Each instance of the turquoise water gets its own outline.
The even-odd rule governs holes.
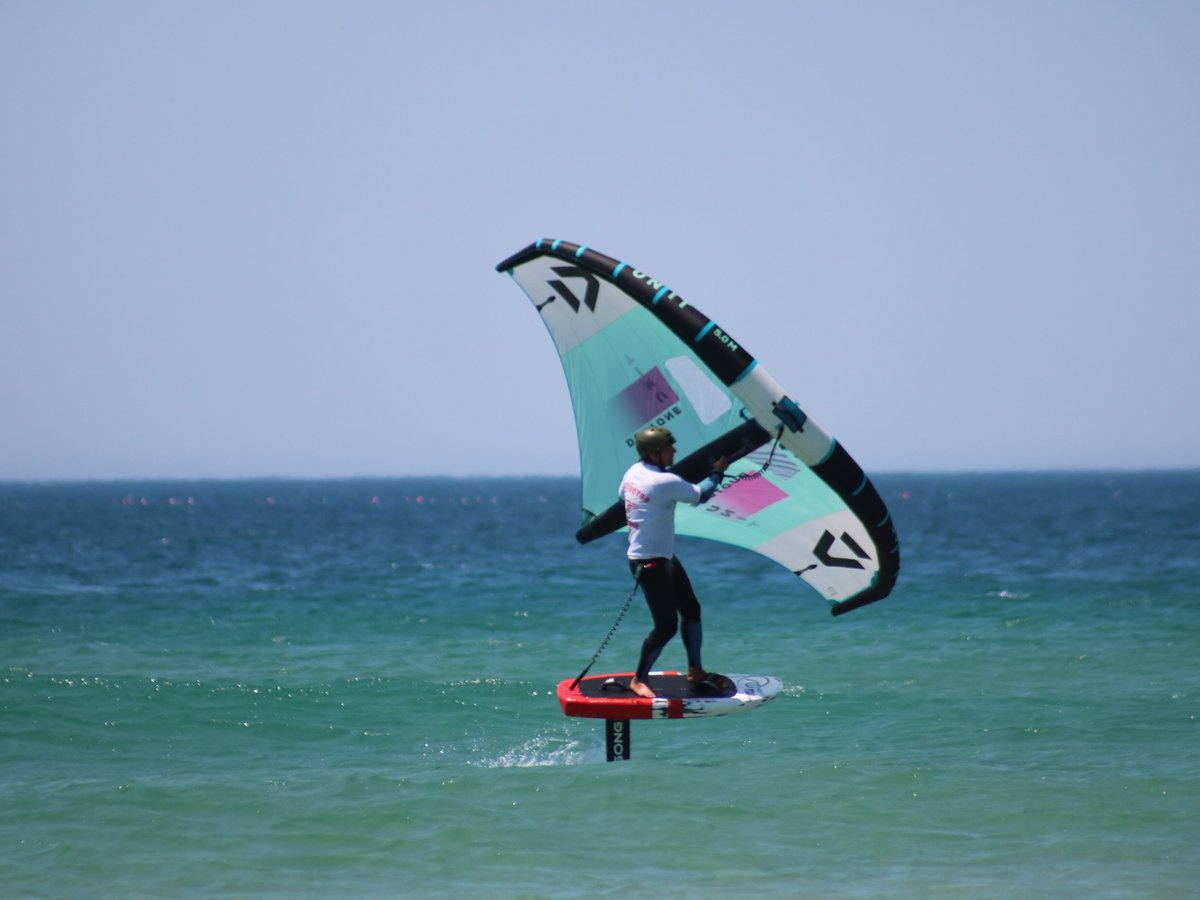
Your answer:
[[[582,548],[574,543],[578,484],[565,479],[0,485],[0,894],[13,897],[597,897],[1189,897],[1200,878],[1200,472],[878,477],[896,519],[905,560],[893,597],[835,620],[795,577],[746,552],[685,540],[679,548],[705,605],[707,665],[782,676],[785,695],[760,710],[731,718],[633,723],[631,762],[605,763],[602,722],[562,717],[553,688],[586,665],[629,592],[619,536]],[[649,620],[639,598],[594,671],[630,669]],[[683,663],[677,641],[663,655],[664,666]]]

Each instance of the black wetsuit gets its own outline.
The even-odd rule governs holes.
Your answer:
[[[646,560],[630,560],[630,567],[642,589],[653,619],[653,627],[643,642],[637,668],[637,679],[644,683],[662,650],[678,630],[678,622],[682,620],[682,638],[687,654],[689,666],[702,669],[700,653],[702,641],[701,608],[685,569],[676,556],[670,559],[660,557]]]
[[[662,650],[679,629],[680,619],[689,666],[703,671],[701,659],[702,631],[700,606],[685,570],[673,552],[675,505],[682,502],[695,505],[710,499],[720,483],[723,474],[715,471],[698,484],[691,483],[653,463],[641,459],[624,474],[619,494],[625,504],[629,535],[629,564],[641,586],[653,619],[653,627],[643,643],[635,677],[643,684]]]

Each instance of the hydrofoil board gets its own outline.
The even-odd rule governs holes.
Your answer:
[[[728,681],[723,690],[708,684],[690,683],[682,672],[651,672],[647,684],[656,694],[655,698],[641,698],[628,687],[633,673],[591,675],[581,680],[570,679],[560,682],[556,692],[565,715],[614,720],[649,719],[672,719],[727,715],[755,708],[777,697],[783,689],[782,681],[773,675],[733,674],[725,676]]]

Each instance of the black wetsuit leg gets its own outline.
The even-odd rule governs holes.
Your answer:
[[[681,562],[677,558],[673,558],[672,577],[676,608],[682,621],[682,639],[686,650],[689,666],[699,669],[703,669],[701,656],[702,640],[701,607],[692,587],[690,580]]]
[[[651,613],[653,626],[643,643],[637,669],[637,678],[644,682],[662,650],[678,630],[678,620],[682,617],[684,630],[683,638],[690,665],[701,668],[700,653],[702,639],[700,606],[686,572],[678,559],[655,558],[650,560],[630,561],[631,570],[637,575],[640,566],[639,582]]]

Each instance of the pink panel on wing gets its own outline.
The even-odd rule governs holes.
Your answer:
[[[743,477],[724,488],[716,496],[713,502],[721,507],[729,509],[742,518],[746,518],[787,497],[785,493],[761,474],[755,473]]]
[[[624,389],[611,400],[611,410],[615,417],[619,416],[622,426],[621,430],[627,431],[655,418],[679,401],[678,395],[658,368],[654,368]]]

